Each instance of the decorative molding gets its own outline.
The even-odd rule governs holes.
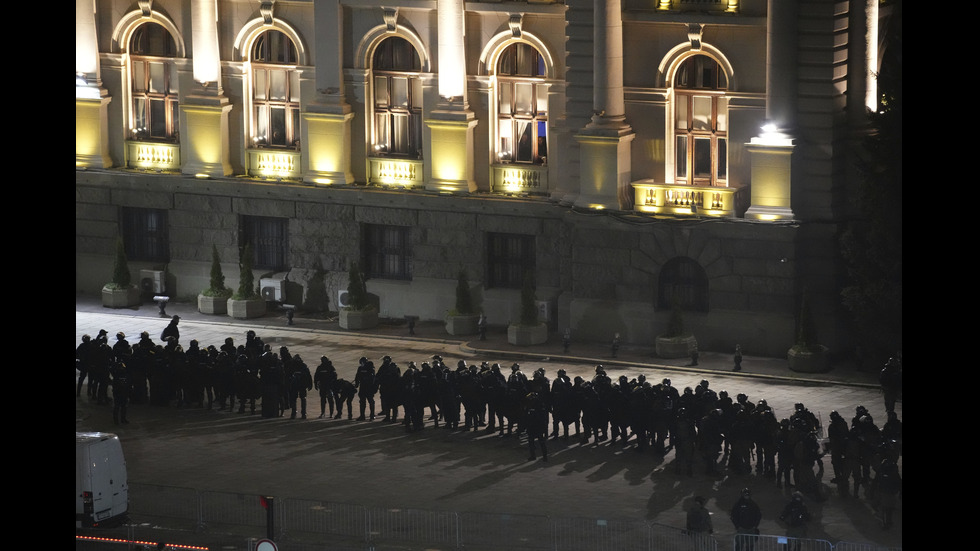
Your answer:
[[[386,27],[389,32],[394,32],[397,26],[398,8],[384,7],[383,10],[383,17]]]
[[[510,15],[508,22],[509,27],[511,31],[512,37],[518,39],[522,37],[522,27],[523,13],[515,13]]]
[[[138,0],[138,4],[143,17],[149,17],[152,12],[152,0]]]
[[[275,0],[263,0],[260,5],[259,10],[263,20],[266,25],[269,25],[273,24],[273,12],[274,8]]]
[[[695,51],[701,51],[701,45],[704,25],[697,23],[692,23],[688,25],[688,37],[691,45],[691,49]]]

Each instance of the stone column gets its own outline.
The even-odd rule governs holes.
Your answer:
[[[766,126],[746,145],[751,157],[751,205],[746,212],[745,218],[764,220],[790,220],[795,217],[791,207],[793,134],[796,126],[797,98],[797,12],[796,3],[779,0],[769,0],[767,20]]]
[[[192,0],[191,9],[193,68],[194,82],[188,95],[182,98],[179,106],[181,118],[180,124],[183,160],[182,173],[194,175],[214,177],[230,175],[232,170],[229,158],[229,138],[228,117],[232,107],[222,88],[218,42],[217,0]]]
[[[631,179],[631,166],[630,145],[634,137],[631,127],[626,123],[623,87],[623,52],[621,0],[594,0],[593,116],[590,123],[576,136],[581,148],[580,169],[580,190],[574,206],[589,208],[622,210],[628,208],[630,200],[629,184]]]
[[[109,154],[107,105],[111,100],[101,82],[94,0],[76,0],[76,167],[108,168],[113,164]]]
[[[354,183],[354,176],[351,169],[351,124],[354,114],[346,98],[343,70],[343,8],[339,0],[316,0],[314,6],[314,24],[317,38],[315,49],[316,71],[314,100],[308,103],[301,117],[303,124],[301,140],[304,149],[303,162],[304,181],[322,185],[341,184],[348,185]]]
[[[437,107],[425,122],[430,131],[431,156],[426,160],[432,177],[425,184],[426,190],[456,193],[468,193],[477,190],[474,177],[473,130],[477,122],[473,113],[469,110],[466,98],[466,75],[464,41],[464,9],[463,0],[437,0],[439,100]]]

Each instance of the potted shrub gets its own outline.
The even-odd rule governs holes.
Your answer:
[[[318,257],[314,262],[313,273],[308,282],[303,308],[305,311],[320,314],[328,313],[329,305],[329,298],[327,293],[326,278],[326,273]]]
[[[525,274],[521,296],[521,311],[520,320],[516,323],[511,323],[508,327],[508,343],[515,345],[528,345],[541,344],[547,341],[547,324],[539,321],[535,294],[531,274]]]
[[[198,308],[201,313],[208,314],[227,314],[227,301],[232,295],[232,290],[226,287],[217,247],[213,244],[212,257],[212,262],[210,272],[210,283],[208,288],[202,291],[198,296]]]
[[[118,236],[116,244],[116,251],[114,263],[112,280],[102,288],[102,301],[104,306],[112,308],[122,308],[140,305],[140,289],[131,283],[131,275],[128,267],[128,263],[122,238]]]
[[[814,373],[829,371],[829,364],[827,356],[828,348],[816,342],[814,324],[810,310],[808,293],[804,291],[801,304],[796,344],[789,349],[787,356],[790,370],[797,372]]]
[[[478,324],[480,316],[473,305],[470,287],[464,270],[460,270],[457,280],[455,308],[448,312],[446,318],[446,330],[451,336],[476,334],[479,330]]]
[[[690,358],[692,351],[697,348],[697,341],[693,334],[688,332],[684,326],[683,313],[679,300],[675,297],[672,301],[672,310],[667,332],[656,337],[655,342],[655,349],[658,356],[662,358]]]
[[[252,269],[253,255],[251,245],[247,243],[241,254],[239,263],[240,271],[240,282],[237,291],[227,301],[227,311],[229,316],[240,319],[245,319],[263,316],[266,312],[266,302],[257,291],[254,285],[254,275]]]
[[[368,296],[365,279],[357,263],[352,262],[349,272],[348,297],[349,305],[340,309],[339,316],[340,327],[349,330],[367,329],[375,327],[379,324],[378,311],[370,302]]]

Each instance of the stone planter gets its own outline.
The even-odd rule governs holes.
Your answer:
[[[508,333],[508,342],[513,345],[521,346],[541,344],[547,342],[548,332],[548,328],[546,323],[538,323],[540,324],[530,326],[526,325],[512,324],[508,326],[507,335]]]
[[[135,286],[131,286],[125,289],[110,289],[103,286],[102,293],[102,300],[103,306],[113,308],[125,308],[135,306],[139,306],[141,303],[140,289]]]
[[[266,303],[264,299],[254,299],[238,300],[229,298],[226,302],[226,308],[229,316],[238,319],[246,319],[260,317],[266,314]]]
[[[479,327],[478,325],[480,317],[478,314],[470,314],[466,315],[450,315],[446,317],[446,332],[453,336],[464,335],[471,335],[479,333]]]
[[[351,330],[370,329],[379,325],[379,319],[377,310],[372,309],[368,310],[355,310],[341,309],[339,313],[339,323],[341,328]]]
[[[820,345],[804,348],[797,345],[789,349],[787,356],[790,370],[795,372],[810,373],[822,373],[830,370],[827,354],[828,350],[826,346]]]
[[[655,349],[658,357],[669,359],[680,358],[690,358],[691,352],[697,345],[697,339],[692,335],[687,335],[678,337],[657,336],[655,343]]]
[[[228,297],[215,297],[198,294],[198,309],[200,313],[214,315],[225,315],[228,311]]]

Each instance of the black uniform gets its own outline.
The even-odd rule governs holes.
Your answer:
[[[320,419],[325,416],[327,403],[329,406],[330,416],[333,417],[335,400],[334,397],[334,390],[337,380],[337,373],[335,368],[330,360],[326,356],[322,356],[320,365],[317,367],[313,377],[314,388],[319,391],[321,412]]]
[[[361,421],[365,420],[365,412],[366,406],[370,405],[370,420],[374,420],[375,416],[375,395],[377,390],[374,363],[365,359],[360,365],[355,375],[354,384],[358,391],[358,395],[360,408],[360,415],[357,420]]]

